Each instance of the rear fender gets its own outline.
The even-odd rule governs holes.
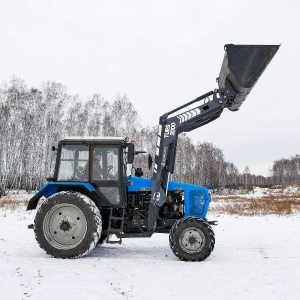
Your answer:
[[[47,198],[58,192],[58,190],[60,191],[63,186],[68,186],[68,187],[72,186],[77,187],[79,186],[84,188],[89,192],[94,192],[96,191],[94,187],[89,183],[85,182],[48,182],[30,199],[27,208],[27,210],[31,210],[36,209],[38,203],[40,199],[40,198],[44,197]]]

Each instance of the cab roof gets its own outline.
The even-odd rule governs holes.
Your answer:
[[[102,137],[96,136],[98,137],[90,136],[76,136],[72,137],[67,137],[59,141],[59,143],[65,144],[64,143],[70,144],[68,143],[89,144],[125,144],[128,142],[128,138],[120,137]]]

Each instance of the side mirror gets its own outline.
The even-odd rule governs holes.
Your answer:
[[[128,164],[132,164],[134,159],[135,149],[134,150],[134,145],[133,143],[129,143],[128,146],[128,152],[127,156]]]
[[[148,168],[151,169],[153,162],[152,156],[149,154],[148,155]]]
[[[52,151],[56,151],[57,150],[55,146],[52,146],[51,149]]]

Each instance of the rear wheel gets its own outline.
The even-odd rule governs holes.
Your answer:
[[[206,220],[200,218],[194,217],[188,217],[180,220],[171,227],[169,238],[169,243],[172,250],[175,255],[180,259],[186,261],[202,261],[210,255],[213,250],[215,242],[215,237],[213,231],[211,227]]]
[[[75,192],[60,192],[48,198],[41,206],[35,218],[35,233],[36,239],[42,249],[52,256],[59,258],[73,258],[80,257],[89,253],[97,244],[101,235],[102,225],[100,211],[92,200],[85,195]]]

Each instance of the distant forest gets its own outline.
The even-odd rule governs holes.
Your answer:
[[[117,95],[113,102],[108,102],[99,94],[95,94],[86,99],[81,99],[76,95],[68,95],[66,85],[52,81],[46,82],[39,88],[28,88],[24,80],[14,76],[7,82],[0,85],[0,186],[1,190],[16,189],[38,190],[53,173],[55,154],[51,150],[51,145],[57,145],[57,141],[67,136],[122,136],[136,139],[138,149],[147,151],[154,157],[155,152],[157,128],[142,127],[137,112],[126,95]],[[294,183],[300,183],[300,155],[289,158],[284,158],[274,161],[269,177],[252,175],[248,166],[241,174],[233,162],[226,161],[222,150],[211,143],[195,143],[183,133],[178,140],[175,171],[172,180],[202,185],[212,189],[217,189],[221,187],[230,187]],[[153,171],[147,169],[147,155],[138,155],[135,161],[135,166],[143,168],[144,176],[151,177]]]

